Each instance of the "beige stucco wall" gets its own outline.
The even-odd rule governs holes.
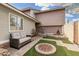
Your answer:
[[[78,39],[78,45],[79,43],[79,20],[78,22],[78,27],[77,31],[78,29],[78,35],[77,33]]]
[[[79,21],[75,21],[74,24],[74,43],[79,44]]]
[[[1,5],[0,6],[0,41],[7,40],[9,35],[9,23],[8,16],[8,12],[6,12],[6,9],[5,11]]]
[[[35,24],[34,22],[26,20],[24,20],[24,30],[26,33],[28,35],[32,33],[32,31],[31,33],[32,29],[36,29]]]
[[[64,27],[64,32],[65,36],[69,38],[69,42],[70,40],[73,44],[74,38],[74,23],[67,23],[69,24],[65,24]]]
[[[23,31],[27,34],[31,34],[32,29],[35,28],[35,22],[26,17],[25,17],[22,15],[16,12],[5,7],[1,5],[0,6],[0,42],[3,41],[8,41],[9,39],[9,31],[10,33],[9,28],[9,13],[11,13],[19,16],[23,18],[23,28],[25,28],[21,31]],[[17,32],[17,31],[16,30],[16,32]]]
[[[42,26],[55,25],[64,25],[65,21],[65,14],[64,10],[56,10],[58,11],[53,11],[42,13],[36,14],[37,19],[40,21]]]

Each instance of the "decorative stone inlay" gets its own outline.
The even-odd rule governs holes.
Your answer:
[[[47,43],[40,43],[36,45],[35,48],[35,49],[38,53],[46,55],[53,54],[56,52],[56,47],[54,45]]]
[[[2,48],[0,48],[0,56],[10,56],[10,52],[6,49]]]

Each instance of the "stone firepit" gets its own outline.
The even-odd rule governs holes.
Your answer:
[[[0,56],[10,56],[10,52],[6,49],[2,48],[0,48]]]
[[[47,43],[40,43],[36,45],[35,48],[36,51],[41,54],[47,55],[54,54],[56,51],[56,47],[51,44]]]

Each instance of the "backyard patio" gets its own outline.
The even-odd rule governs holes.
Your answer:
[[[16,56],[14,55],[19,56],[79,56],[79,49],[78,45],[74,44],[67,40],[67,38],[64,39],[60,38],[59,39],[55,37],[49,37],[41,38],[43,37],[38,37],[33,39],[35,40],[30,43],[26,45],[20,49],[18,50],[13,48],[9,48],[9,50],[11,53],[11,55]],[[35,49],[35,46],[40,43],[48,43],[54,45],[56,48],[56,52],[53,54],[46,55],[38,53]],[[63,40],[64,40],[64,41],[63,42]]]
[[[53,38],[51,42],[50,38],[49,40],[47,40],[43,38],[43,39],[38,42],[37,44],[40,43],[49,43],[55,46],[57,49],[56,53],[49,55],[50,56],[78,56],[79,54],[79,50],[77,51],[68,50],[65,46],[61,46],[57,45],[56,41],[53,41]],[[24,54],[24,56],[44,56],[41,54],[37,53],[34,47],[36,46],[33,46],[29,51]],[[61,44],[60,43],[60,45],[61,45]],[[75,48],[75,47],[74,46],[74,48]],[[78,49],[79,49],[79,48],[78,47]]]
[[[79,56],[79,35],[78,37],[79,33],[79,21],[67,22],[70,20],[66,20],[65,17],[70,17],[67,15],[72,15],[69,13],[65,12],[65,11],[67,7],[60,8],[56,9],[47,10],[43,11],[34,9],[24,9],[18,10],[20,9],[15,8],[9,4],[3,3],[1,3],[0,6],[0,17],[1,15],[0,20],[1,18],[0,23],[0,34],[1,32],[0,37],[0,56],[7,56],[5,55],[10,56]],[[68,5],[71,6],[72,8],[72,5]],[[69,11],[71,11],[70,9]],[[73,11],[75,11],[74,9]],[[74,14],[73,16],[75,16]],[[65,16],[66,15],[68,16]]]

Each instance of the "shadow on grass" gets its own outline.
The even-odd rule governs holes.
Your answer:
[[[53,54],[47,56],[79,56],[79,52],[76,52],[68,50],[64,47],[56,45],[56,42],[52,41],[41,40],[36,44],[41,43],[48,43],[53,44],[56,48],[56,52]],[[29,51],[24,54],[24,56],[45,56],[47,55],[38,54],[40,53],[36,52],[35,47],[34,45]]]
[[[51,39],[60,40],[64,43],[65,43],[74,44],[70,42],[67,37],[62,37],[64,38],[58,37],[51,36],[47,36],[43,38],[47,39]]]

